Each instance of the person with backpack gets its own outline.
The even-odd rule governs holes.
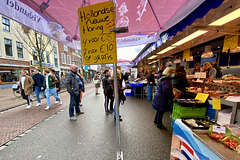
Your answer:
[[[175,69],[172,67],[167,67],[163,72],[163,73],[159,75],[159,78],[157,83],[157,87],[152,104],[153,109],[157,110],[156,111],[155,119],[154,122],[157,126],[159,129],[166,130],[162,122],[162,119],[165,112],[171,109],[170,105],[171,105],[174,98],[173,90],[171,82],[171,77],[175,76],[174,75]]]
[[[47,89],[45,89],[47,101],[47,108],[46,106],[45,110],[49,110],[51,108],[50,105],[51,107],[50,100],[50,95],[52,94],[56,99],[57,102],[58,100],[59,104],[63,104],[62,103],[61,99],[57,96],[56,83],[58,83],[58,82],[55,76],[51,74],[49,69],[45,69],[44,71],[46,76],[45,79],[45,88]]]
[[[112,112],[113,110],[113,104],[114,100],[113,95],[113,91],[112,86],[108,78],[109,78],[110,74],[110,72],[107,68],[104,72],[104,76],[105,75],[103,79],[102,80],[102,84],[104,92],[105,97],[105,101],[104,105],[106,114],[108,114]],[[108,109],[109,99],[110,101],[110,110]]]

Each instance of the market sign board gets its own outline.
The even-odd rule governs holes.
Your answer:
[[[110,32],[110,28],[111,29],[115,28],[115,11],[114,4],[111,0],[107,2],[99,3],[94,5],[83,7],[78,9],[79,23],[80,25],[81,43],[83,58],[83,64],[86,65],[102,64],[117,63],[116,40],[116,33]]]
[[[227,52],[228,50],[229,49],[231,50],[229,51],[234,50],[237,48],[238,44],[238,36],[234,35],[225,35],[224,41],[223,48],[222,52]]]

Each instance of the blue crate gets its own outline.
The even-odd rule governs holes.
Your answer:
[[[126,97],[127,96],[130,96],[131,94],[131,92],[125,92]]]

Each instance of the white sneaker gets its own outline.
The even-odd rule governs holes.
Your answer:
[[[48,110],[52,107],[48,106],[44,109],[47,110]]]
[[[70,117],[71,122],[72,121],[76,121],[78,119],[75,117]]]
[[[31,105],[29,105],[25,108],[27,109],[31,108]]]
[[[59,101],[55,101],[55,104],[59,103]]]
[[[35,106],[37,107],[38,106],[43,105],[41,103],[37,103]]]
[[[59,104],[62,104],[63,102],[61,100]]]

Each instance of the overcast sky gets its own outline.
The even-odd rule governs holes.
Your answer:
[[[120,59],[129,60],[133,60],[138,54],[145,46],[146,44],[137,46],[131,47],[129,47],[117,48],[117,58]]]

